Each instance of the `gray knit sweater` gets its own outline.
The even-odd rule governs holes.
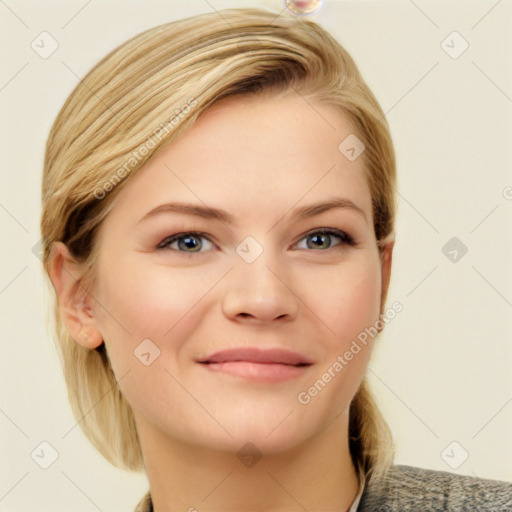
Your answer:
[[[387,477],[377,481],[371,481],[364,491],[356,512],[379,512],[418,511],[482,512],[512,512],[512,483],[507,482],[460,475],[448,472],[432,470],[403,465],[397,465],[392,467]]]
[[[512,483],[507,482],[460,475],[448,472],[432,470],[403,465],[394,465],[386,477],[380,480],[371,480],[365,487],[357,507],[357,512],[400,512],[404,511],[419,512],[438,512],[442,511],[457,512],[512,512]],[[138,505],[135,512],[153,512],[150,493],[147,493]],[[321,512],[311,510],[308,512]]]

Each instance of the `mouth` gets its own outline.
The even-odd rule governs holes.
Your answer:
[[[299,353],[282,349],[239,348],[220,351],[197,361],[211,371],[220,372],[248,380],[266,382],[280,382],[301,376],[305,370],[314,364],[311,359]]]
[[[291,366],[306,366],[314,363],[311,359],[297,352],[284,349],[278,349],[245,348],[240,348],[229,349],[216,352],[197,362],[207,364],[214,364],[240,361],[263,364],[279,364]]]

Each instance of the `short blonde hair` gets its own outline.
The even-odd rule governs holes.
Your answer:
[[[241,95],[273,96],[293,91],[302,96],[334,107],[350,121],[357,136],[366,147],[362,157],[372,200],[375,236],[378,241],[393,233],[396,209],[394,149],[385,116],[349,54],[319,25],[307,19],[281,15],[261,8],[224,10],[167,23],[142,32],[115,49],[100,61],[73,90],[54,121],[47,141],[43,175],[41,232],[44,247],[43,264],[48,278],[52,244],[60,240],[93,277],[97,255],[96,233],[113,206],[113,201],[133,175],[155,154],[193,124],[200,114],[220,100]],[[95,350],[88,350],[74,341],[60,320],[57,301],[53,305],[56,343],[74,416],[87,437],[106,459],[122,469],[144,471],[141,449],[131,408],[119,389],[104,343]],[[372,475],[385,473],[393,463],[394,449],[391,433],[374,400],[365,376],[350,406],[349,435],[350,451],[355,466],[369,479]],[[51,295],[55,299],[51,283],[47,281]]]

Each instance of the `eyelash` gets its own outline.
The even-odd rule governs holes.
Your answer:
[[[300,241],[311,235],[320,234],[336,236],[341,240],[340,244],[326,249],[321,249],[314,252],[324,252],[331,250],[341,249],[343,245],[356,246],[354,239],[349,235],[343,231],[332,228],[320,228],[304,234]],[[211,241],[205,233],[192,231],[190,232],[184,232],[173,235],[165,239],[157,245],[156,250],[172,251],[190,255],[198,254],[205,251],[191,252],[181,251],[177,249],[171,249],[169,245],[176,241],[190,236],[200,238],[205,238],[212,243]],[[305,249],[308,250],[315,250],[313,249]]]

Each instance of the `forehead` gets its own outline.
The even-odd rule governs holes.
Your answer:
[[[339,111],[296,95],[269,98],[251,97],[228,98],[216,104],[201,115],[192,127],[149,160],[129,181],[116,199],[116,204],[110,215],[121,212],[131,222],[159,204],[172,201],[187,201],[224,209],[244,218],[260,218],[264,212],[277,217],[295,205],[299,206],[335,196],[350,199],[366,211],[371,220],[371,199],[365,178],[362,157],[351,162],[339,149],[339,145],[354,131],[348,119]]]

